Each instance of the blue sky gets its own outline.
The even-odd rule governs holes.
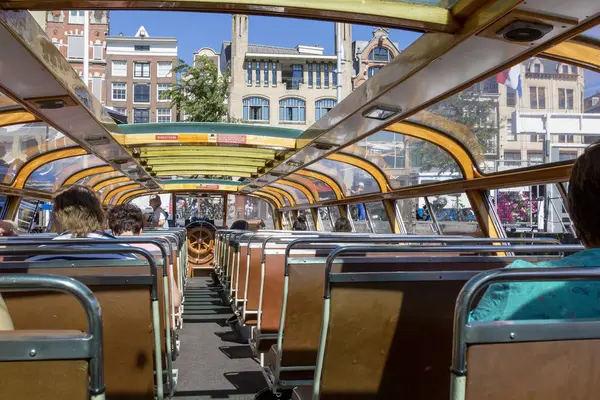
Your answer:
[[[152,36],[177,37],[179,46],[179,57],[190,63],[194,52],[203,47],[208,47],[220,51],[222,41],[231,40],[231,15],[186,12],[142,11],[111,11],[111,35],[117,35],[122,32],[126,36],[133,36],[142,24]],[[330,22],[256,16],[250,16],[249,25],[249,43],[288,47],[294,47],[299,44],[324,46],[326,54],[334,54],[334,24]],[[403,49],[407,47],[419,37],[420,33],[398,30],[390,30],[390,38]],[[600,74],[586,70],[585,77],[585,96],[600,92]],[[372,36],[373,26],[353,25],[353,40],[369,40]],[[600,27],[596,27],[587,32],[593,36],[600,36]]]
[[[231,15],[185,12],[142,11],[111,11],[111,35],[117,35],[122,32],[125,36],[131,36],[135,34],[139,26],[143,25],[151,36],[165,36],[178,38],[179,57],[190,63],[193,57],[193,52],[203,47],[209,47],[220,51],[222,41],[231,40]],[[250,16],[249,23],[249,42],[253,44],[260,44],[284,47],[294,47],[299,44],[312,45],[318,45],[324,47],[326,54],[333,54],[334,48],[334,24],[330,22],[256,16]],[[420,33],[397,30],[391,30],[390,37],[394,42],[398,42],[401,48],[405,48],[420,36]],[[372,36],[373,27],[354,25],[353,30],[353,40],[369,40]]]

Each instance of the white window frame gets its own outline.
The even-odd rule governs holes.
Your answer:
[[[69,13],[69,24],[79,24],[83,25],[85,22],[85,11],[81,10],[70,10]],[[77,15],[73,15],[74,12]]]
[[[172,62],[168,62],[161,61],[157,62],[157,77],[160,78],[167,78],[172,77],[172,72],[173,64]],[[168,70],[166,74],[162,75],[161,74],[161,65],[165,66],[165,64],[168,64]]]
[[[67,37],[67,46],[68,44],[67,53],[67,58],[69,59],[82,60],[84,59],[85,51],[85,46],[84,37],[81,35],[71,35]],[[75,47],[73,47],[71,41],[75,38],[80,38],[81,42],[83,46],[81,53],[81,57],[73,57],[71,53]]]
[[[126,60],[113,60],[111,66],[111,75],[114,77],[126,77],[127,75],[127,64],[128,64]],[[124,73],[118,73],[118,70],[114,68],[116,64],[121,65],[125,64],[124,65]]]
[[[102,60],[103,58],[103,45],[100,43],[94,43],[93,46],[93,60]],[[97,52],[99,53],[99,57],[95,57],[98,55]]]
[[[125,107],[114,107],[114,111],[120,113],[124,115],[127,115],[127,108]],[[122,110],[123,112],[119,111]]]
[[[159,83],[156,85],[157,101],[157,102],[164,103],[164,102],[168,102],[171,100],[170,98],[166,99],[161,99],[160,96],[161,91],[167,90],[170,88],[170,84],[166,83]],[[160,89],[160,88],[162,85],[166,85],[168,87],[165,89]]]
[[[113,82],[111,85],[111,100],[114,101],[126,101],[127,99],[127,84],[123,82]],[[125,91],[125,98],[123,99],[118,99],[114,97],[115,84],[116,85],[123,85],[123,87]]]
[[[166,115],[160,115],[160,111],[163,110],[168,110],[169,117],[169,121],[167,122],[160,122],[161,123],[168,123],[172,122],[172,110],[169,108],[157,108],[156,111],[156,123],[159,123],[159,116],[160,117],[166,117]]]
[[[149,80],[151,76],[151,62],[147,61],[134,61],[133,66],[133,75],[134,79],[145,79]],[[147,64],[148,66],[148,75],[146,76],[136,76],[136,65],[138,65],[139,64]],[[142,67],[142,71],[143,73],[143,69]]]

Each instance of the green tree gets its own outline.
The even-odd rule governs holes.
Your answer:
[[[181,115],[185,116],[185,120],[191,122],[221,122],[227,119],[227,98],[229,77],[227,73],[220,76],[216,64],[209,58],[205,56],[196,58],[194,65],[189,65],[180,59],[173,70],[177,75],[177,83],[164,93],[166,97],[171,99],[171,106],[176,106]]]
[[[485,157],[485,154],[493,150],[496,138],[499,132],[499,126],[488,121],[495,121],[495,118],[489,118],[496,114],[496,102],[491,98],[482,96],[476,86],[449,97],[449,98],[430,107],[424,115],[435,117],[430,120],[426,117],[417,118],[424,124],[439,128],[457,139],[464,144],[474,157],[477,163],[481,164]],[[419,140],[411,146],[411,155],[422,171],[433,171],[439,174],[450,172],[460,172],[456,163],[447,153],[437,146],[425,141]],[[448,121],[440,121],[440,117]]]

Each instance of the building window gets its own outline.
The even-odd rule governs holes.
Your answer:
[[[543,153],[539,152],[528,152],[527,154],[528,166],[531,166],[538,165],[543,163]]]
[[[307,67],[308,79],[308,85],[309,87],[313,87],[313,82],[314,78],[313,73],[313,64],[311,63],[309,63]]]
[[[576,74],[578,73],[577,68],[577,67],[572,65],[571,68],[571,72],[572,74]]]
[[[247,62],[247,71],[248,85],[252,85],[252,62]]]
[[[293,64],[292,67],[292,88],[295,89],[299,89],[301,83],[303,83],[303,65],[299,64]]]
[[[533,72],[536,73],[541,73],[541,64],[537,63],[536,62],[533,66]]]
[[[256,64],[256,85],[260,85],[261,80],[260,76],[261,72],[260,67],[260,62],[257,61]]]
[[[138,51],[149,52],[150,50],[150,45],[134,45],[134,51]]]
[[[268,86],[269,82],[269,64],[268,62],[264,62],[263,65],[263,75],[264,73],[263,80],[263,84],[266,86]]]
[[[567,65],[563,65],[561,66],[562,72],[562,74],[569,74],[569,66]]]
[[[171,121],[171,109],[169,108],[158,108],[157,111],[157,123],[170,123]]]
[[[545,102],[545,87],[540,87],[530,86],[530,108],[535,109],[546,109]]]
[[[323,99],[315,102],[315,121],[316,121],[323,117],[323,116],[337,105],[337,101],[334,99]]]
[[[388,62],[392,60],[391,53],[386,48],[382,47],[376,47],[370,52],[369,57],[369,61],[382,62]]]
[[[337,70],[332,63],[331,67],[332,75],[332,85],[335,87],[339,86],[338,85],[338,81]]]
[[[559,105],[559,109],[570,109],[570,110],[574,109],[574,93],[573,89],[558,89]]]
[[[170,97],[167,92],[170,88],[170,84],[157,84],[157,100],[160,102],[170,101]]]
[[[504,151],[504,160],[505,160],[504,164],[505,166],[518,167],[521,165],[521,152],[519,151]]]
[[[164,78],[171,77],[172,75],[172,63],[170,62],[158,62],[157,65],[157,77],[160,78]]]
[[[259,97],[250,97],[243,100],[243,120],[248,121],[269,121],[269,100]]]
[[[272,74],[272,85],[277,85],[277,64],[276,62],[272,62],[271,64]]]
[[[102,52],[103,48],[102,44],[94,44],[93,47],[93,59],[96,60],[102,60]]]
[[[558,142],[561,143],[574,143],[574,135],[558,135]]]
[[[150,76],[150,63],[148,62],[134,62],[134,77],[139,78],[149,78]]]
[[[114,111],[121,114],[126,116],[127,115],[127,111],[126,108],[122,107],[114,107]]]
[[[531,134],[530,137],[530,141],[535,143],[538,142],[543,142],[543,135]]]
[[[63,12],[61,11],[56,10],[54,11],[48,11],[47,14],[47,22],[63,23],[64,21]]]
[[[69,14],[69,23],[72,24],[84,24],[85,22],[85,11],[79,10],[71,10]]]
[[[318,64],[315,64],[316,80],[316,87],[319,88],[321,87],[321,77],[320,64],[316,63]]]
[[[577,153],[575,152],[567,152],[559,151],[559,161],[563,161],[572,160],[577,158]]]
[[[112,83],[112,100],[115,101],[122,101],[126,100],[126,98],[127,88],[126,83],[121,83],[116,82]]]
[[[133,111],[134,115],[134,119],[133,123],[137,124],[142,123],[149,123],[149,109],[145,108],[146,109],[141,109],[135,108]]]
[[[112,76],[123,76],[121,77],[127,76],[127,61],[112,61]]]
[[[68,36],[68,48],[67,57],[70,59],[84,59],[84,40],[83,36]]]
[[[107,24],[107,14],[105,11],[95,10],[94,11],[90,11],[90,14],[91,24]]]
[[[516,90],[509,87],[507,87],[507,106],[516,106]]]
[[[305,110],[305,101],[301,99],[297,98],[287,98],[280,101],[280,121],[287,121],[304,122],[306,121]]]
[[[329,64],[323,64],[324,80],[324,87],[329,87]]]
[[[102,77],[92,77],[91,82],[92,93],[93,93],[95,97],[99,100],[102,100]]]
[[[368,70],[368,78],[370,78],[373,76],[383,68],[380,66],[375,66],[373,67],[369,67]]]
[[[508,118],[507,121],[506,126],[507,124],[507,141],[517,141],[517,136],[514,132],[513,127],[513,122],[512,118]]]
[[[134,84],[134,102],[139,103],[150,103],[150,85],[148,84]]]

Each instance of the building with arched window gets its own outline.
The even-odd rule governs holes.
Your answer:
[[[380,28],[373,30],[373,38],[369,41],[357,41],[353,42],[354,68],[353,88],[355,89],[377,73],[395,57],[400,53],[397,43],[392,42],[389,37],[389,32],[387,29]]]
[[[303,99],[295,97],[288,97],[280,100],[279,105],[279,122],[290,122],[305,123],[306,121],[306,103]]]

